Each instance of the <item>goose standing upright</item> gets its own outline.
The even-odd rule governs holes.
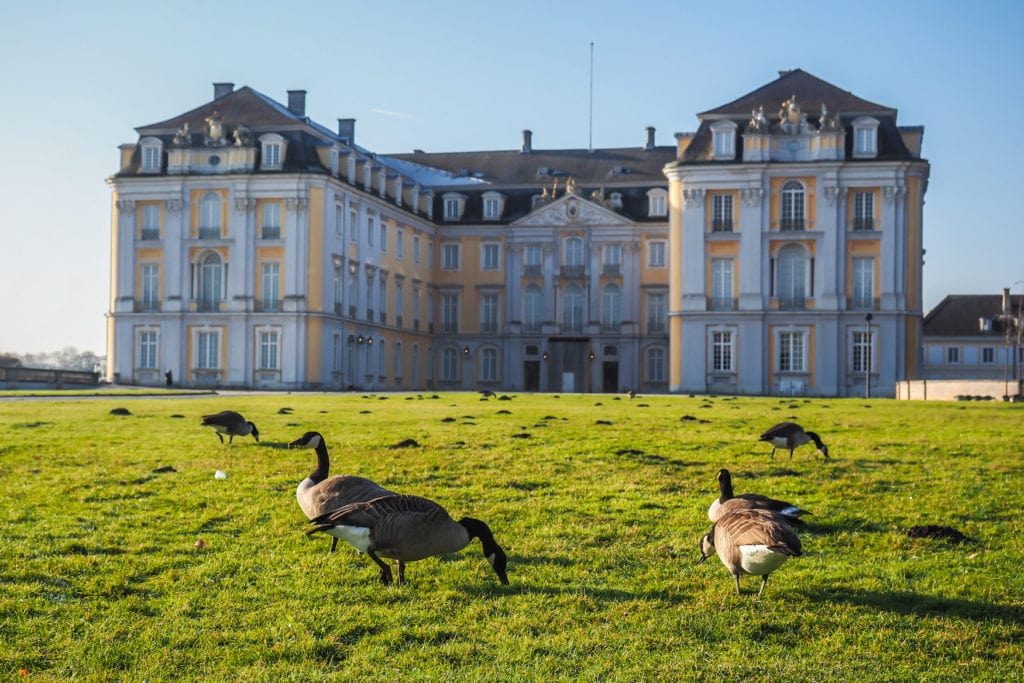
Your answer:
[[[746,493],[738,496],[734,495],[730,472],[724,468],[719,470],[718,477],[720,496],[709,506],[708,515],[710,521],[715,522],[726,512],[739,509],[764,509],[773,511],[783,516],[791,524],[804,524],[800,517],[812,513],[786,501],[771,498],[760,494]]]
[[[770,574],[792,557],[801,556],[802,548],[799,538],[782,516],[769,510],[751,509],[738,509],[722,515],[701,541],[701,557],[697,564],[702,563],[713,554],[717,554],[723,564],[734,578],[737,594],[741,595],[739,578],[741,574],[760,575],[762,579],[758,597],[762,595]]]
[[[242,436],[251,435],[259,443],[259,433],[255,423],[246,420],[241,414],[234,411],[224,411],[203,416],[201,425],[212,427],[223,445],[223,434],[229,434],[229,445],[233,442],[233,436]]]
[[[493,534],[487,524],[474,518],[464,517],[455,521],[443,507],[431,500],[417,496],[396,495],[348,505],[334,512],[313,520],[314,526],[307,534],[323,532],[346,541],[358,550],[367,554],[380,568],[379,580],[386,586],[393,582],[392,570],[381,558],[397,560],[399,586],[405,582],[405,563],[439,555],[457,552],[468,545],[472,539],[479,538],[486,558],[502,584],[507,585],[507,556],[495,540]]]
[[[789,449],[791,458],[796,447],[813,442],[826,460],[830,459],[827,446],[821,440],[818,434],[812,431],[805,431],[800,425],[790,422],[781,422],[760,435],[759,440],[771,443],[773,447],[771,456],[773,459],[777,448]]]
[[[317,455],[317,466],[309,476],[300,482],[296,490],[296,497],[300,507],[309,520],[314,520],[351,503],[361,502],[384,496],[397,494],[378,485],[370,479],[352,475],[336,475],[328,478],[330,466],[328,450],[323,436],[317,431],[308,431],[300,437],[289,443],[290,447],[313,448]],[[329,553],[333,553],[337,547],[338,537],[333,537]]]

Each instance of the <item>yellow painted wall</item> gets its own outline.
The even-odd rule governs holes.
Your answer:
[[[310,316],[306,320],[306,337],[307,345],[306,368],[306,382],[318,383],[322,381],[321,371],[323,362],[322,348],[323,340],[323,318]]]
[[[670,180],[668,197],[669,209],[669,237],[667,249],[668,271],[678,274],[673,278],[667,278],[669,292],[667,306],[669,313],[681,311],[682,305],[681,268],[682,260],[681,250],[682,238],[682,183],[677,180]],[[682,319],[678,316],[668,315],[669,349],[669,385],[677,387],[682,386]],[[646,268],[641,273],[642,282],[647,276]],[[646,264],[646,253],[641,253],[642,263]],[[641,248],[646,250],[646,244],[642,244]]]
[[[324,311],[324,292],[326,287],[324,267],[324,244],[327,221],[325,214],[327,204],[323,188],[312,187],[309,189],[308,218],[307,306],[309,311]],[[318,383],[322,381],[323,345],[323,320],[318,317],[307,317],[306,322],[306,381]],[[333,288],[333,268],[330,274],[331,280],[330,284]],[[331,205],[333,211],[333,201]]]

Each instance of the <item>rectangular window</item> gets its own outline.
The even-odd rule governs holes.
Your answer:
[[[382,323],[386,323],[387,307],[387,285],[386,281],[381,281],[379,287],[379,302],[380,320]]]
[[[387,225],[382,222],[380,226],[380,247],[382,252],[387,252]]]
[[[395,305],[396,325],[400,327],[402,326],[402,321],[404,313],[404,301],[403,296],[404,288],[402,284],[396,284],[395,293]]]
[[[460,217],[461,201],[457,198],[446,198],[444,201],[444,220],[458,220]]]
[[[995,364],[995,351],[994,347],[983,347],[981,350],[981,360],[982,364]]]
[[[335,213],[335,233],[336,237],[343,240],[344,238],[344,213],[341,206],[336,206]]]
[[[733,309],[733,278],[733,259],[712,259],[712,309]]]
[[[420,239],[419,235],[413,235],[413,260],[416,264],[420,263]]]
[[[160,147],[154,145],[152,146],[147,145],[142,147],[143,159],[143,170],[150,171],[155,171],[160,169],[161,163],[161,152]]]
[[[399,260],[404,258],[404,231],[399,227],[396,231],[396,256]]]
[[[871,192],[854,192],[854,199],[853,230],[870,230],[874,229],[874,194]]]
[[[666,197],[662,194],[653,194],[649,196],[649,216],[662,216],[666,215]]]
[[[367,215],[367,243],[370,247],[374,245],[374,240],[375,222],[373,217]]]
[[[856,258],[852,260],[853,270],[852,274],[853,286],[853,294],[852,307],[856,309],[870,309],[874,307],[873,287],[874,283],[874,258]]]
[[[480,298],[480,333],[498,333],[498,294],[483,294]]]
[[[622,248],[621,244],[610,244],[604,246],[602,252],[602,262],[604,266],[610,266],[617,267],[621,265],[622,261]]]
[[[870,371],[872,364],[872,333],[857,331],[853,333],[853,348],[852,369],[854,373],[864,373]]]
[[[664,268],[666,264],[666,243],[663,241],[653,241],[649,243],[648,252],[648,266],[652,268]]]
[[[258,370],[277,370],[279,367],[279,335],[277,331],[261,331],[259,334],[259,347]]]
[[[142,297],[141,304],[143,310],[151,311],[159,308],[159,264],[143,264],[141,267],[141,273]]]
[[[263,263],[261,267],[261,298],[260,303],[262,311],[275,311],[279,309],[280,297],[280,263]]]
[[[649,334],[658,333],[664,333],[666,328],[667,308],[667,295],[664,293],[649,293],[647,296],[647,331]]]
[[[263,146],[263,156],[262,167],[281,166],[281,145],[278,143],[265,143]]]
[[[647,377],[650,382],[665,382],[665,353],[664,349],[655,347],[648,350],[647,355]]]
[[[525,246],[524,253],[524,274],[539,275],[541,272],[543,251],[541,245],[532,244]]]
[[[712,196],[712,231],[717,232],[731,232],[733,229],[733,196],[730,194],[716,194]]]
[[[441,353],[441,380],[451,382],[458,380],[458,357],[455,349],[451,348],[444,348]]]
[[[492,348],[486,348],[481,351],[480,372],[480,377],[481,381],[494,382],[498,380],[498,353],[496,349]]]
[[[160,239],[160,209],[159,205],[153,204],[146,204],[142,206],[142,212],[141,217],[142,221],[140,238],[144,240],[156,240]]]
[[[262,224],[261,235],[262,239],[279,239],[281,235],[281,207],[280,203],[274,202],[268,202],[263,204],[262,209]]]
[[[434,262],[433,241],[428,240],[426,247],[427,261],[427,265],[428,269],[434,269]]]
[[[220,365],[219,361],[220,353],[220,332],[214,331],[212,332],[198,332],[196,335],[196,348],[195,357],[197,369],[219,369]]]
[[[717,331],[712,333],[712,371],[719,372],[733,372],[733,336],[732,332],[726,331]]]
[[[951,347],[946,348],[946,360],[947,364],[960,364],[960,347]]]
[[[735,139],[733,130],[716,130],[713,134],[714,157],[731,157],[735,155]]]
[[[350,241],[354,243],[358,241],[358,230],[356,229],[358,224],[358,213],[355,209],[349,211],[349,221],[348,228],[350,237]]]
[[[482,244],[482,270],[498,270],[500,254],[499,245],[491,243]]]
[[[157,331],[143,331],[138,334],[138,360],[137,364],[139,369],[155,369],[158,367],[157,362]]]
[[[460,253],[458,244],[444,244],[442,247],[442,270],[459,270]]]
[[[456,294],[441,294],[441,320],[442,332],[447,333],[458,333],[459,309],[459,296]]]
[[[781,332],[779,336],[778,368],[779,372],[805,372],[805,348],[803,332]]]
[[[343,279],[342,270],[339,268],[335,268],[333,278],[333,301],[334,311],[336,315],[341,315],[343,310]]]
[[[500,199],[495,197],[485,197],[483,206],[484,212],[484,220],[497,220],[500,216]]]

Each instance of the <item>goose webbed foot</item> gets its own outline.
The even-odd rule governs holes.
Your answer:
[[[388,586],[393,583],[393,576],[390,568],[387,563],[383,562],[372,550],[367,550],[367,553],[372,560],[380,567],[379,580],[383,585]]]

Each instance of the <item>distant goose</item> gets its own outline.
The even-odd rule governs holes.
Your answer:
[[[800,556],[802,552],[801,542],[784,518],[768,510],[747,509],[733,511],[720,517],[709,533],[702,538],[700,564],[715,552],[734,578],[737,594],[741,594],[739,578],[741,574],[760,575],[762,579],[758,597],[762,595],[770,574],[792,557]]]
[[[344,540],[361,552],[366,553],[380,568],[380,581],[387,586],[393,582],[391,569],[381,558],[395,559],[398,563],[398,584],[404,584],[405,563],[459,551],[475,538],[480,538],[484,555],[498,576],[501,583],[507,585],[507,556],[496,542],[490,528],[482,521],[467,517],[454,521],[444,508],[429,499],[408,495],[396,495],[348,505],[334,512],[313,520],[314,526],[307,534],[323,532]]]
[[[299,484],[295,491],[299,506],[310,521],[352,503],[361,502],[384,496],[397,494],[381,487],[369,479],[351,475],[337,475],[328,478],[330,465],[328,452],[324,438],[318,431],[308,431],[297,439],[289,443],[290,447],[314,448],[317,455],[317,468]],[[334,552],[339,538],[333,537],[330,552]]]
[[[773,459],[778,448],[789,449],[791,458],[796,447],[813,442],[826,460],[829,458],[827,445],[823,444],[818,434],[811,431],[805,431],[800,425],[790,422],[781,422],[760,435],[759,440],[771,443],[773,447],[772,454]]]
[[[245,419],[241,414],[233,411],[224,411],[217,413],[203,416],[201,425],[212,427],[223,444],[223,434],[229,435],[229,445],[233,442],[233,436],[242,436],[251,435],[259,443],[259,433],[254,423]]]
[[[718,477],[720,492],[720,497],[715,500],[708,509],[708,517],[713,522],[717,521],[726,512],[744,508],[749,509],[766,509],[780,514],[785,517],[790,524],[802,524],[801,516],[812,513],[786,501],[775,499],[759,494],[747,493],[736,496],[733,491],[730,472],[724,468],[719,470]]]

